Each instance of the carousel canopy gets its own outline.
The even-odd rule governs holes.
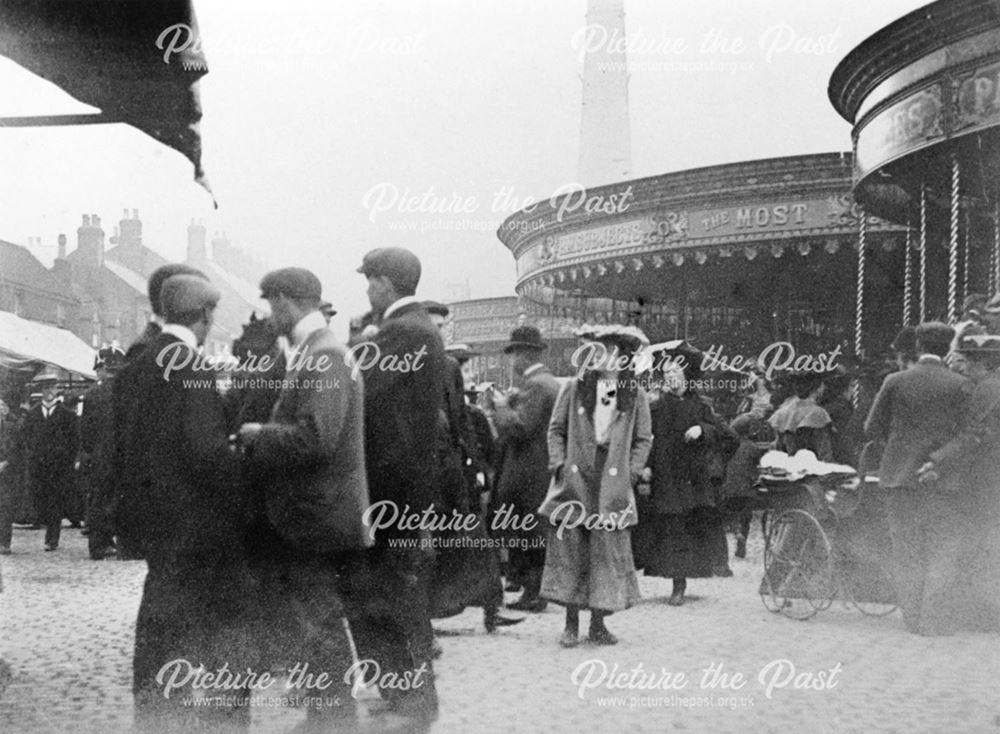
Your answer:
[[[0,312],[0,368],[11,369],[26,369],[37,363],[52,365],[84,377],[93,378],[94,350],[72,332],[49,325],[24,319],[8,312]]]

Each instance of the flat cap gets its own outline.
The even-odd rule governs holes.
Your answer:
[[[422,304],[429,314],[439,315],[445,317],[449,315],[450,311],[447,305],[436,301],[428,300],[422,302]]]
[[[194,275],[182,274],[171,276],[162,284],[160,302],[163,315],[169,322],[171,316],[194,312],[204,308],[214,308],[221,297],[221,293],[217,287],[203,278]]]
[[[366,276],[385,276],[396,286],[415,291],[421,277],[421,265],[419,259],[410,251],[404,248],[394,247],[378,248],[369,252],[364,256],[362,264],[356,271]]]
[[[295,267],[288,267],[267,273],[260,282],[261,298],[265,299],[280,295],[284,295],[289,298],[304,299],[321,299],[322,287],[316,275],[307,269]]]
[[[950,345],[955,337],[955,329],[942,322],[924,322],[917,326],[915,331],[915,335],[918,345]]]
[[[176,275],[193,275],[208,280],[207,276],[200,270],[184,263],[168,263],[154,270],[148,280],[147,287],[148,297],[154,313],[162,316],[161,305],[161,293],[162,287],[166,280]]]

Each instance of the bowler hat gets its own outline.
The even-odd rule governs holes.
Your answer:
[[[362,264],[356,271],[366,276],[387,277],[397,289],[411,293],[415,291],[421,277],[421,265],[419,259],[410,251],[404,248],[397,247],[376,248],[365,255]]]
[[[511,334],[510,341],[504,348],[504,353],[509,353],[519,349],[541,351],[547,349],[547,345],[542,339],[540,330],[536,327],[531,325],[522,325],[514,328]]]
[[[287,267],[267,273],[260,282],[261,298],[266,299],[282,295],[294,299],[321,299],[322,286],[317,276],[307,269],[296,267]]]
[[[182,274],[172,276],[163,283],[160,300],[162,313],[168,322],[174,317],[208,308],[214,308],[221,297],[221,293],[218,288],[208,281],[198,276]]]

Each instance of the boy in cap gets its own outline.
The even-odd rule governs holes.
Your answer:
[[[364,348],[377,351],[378,363],[363,372],[365,388],[364,415],[366,465],[371,502],[393,501],[402,513],[407,504],[412,512],[421,513],[436,501],[436,425],[443,406],[442,388],[446,372],[443,342],[423,305],[415,296],[421,273],[420,260],[405,248],[389,247],[367,252],[358,271],[368,279],[367,293],[374,317],[380,320],[380,327]],[[390,539],[405,539],[406,543],[426,539],[426,532],[392,528],[379,529],[365,560],[346,580],[356,605],[351,622],[360,657],[377,660],[383,674],[426,670],[422,685],[405,691],[383,686],[380,691],[392,711],[412,717],[422,725],[436,718],[438,704],[431,664],[433,645],[429,604],[429,569],[425,551],[390,544]],[[401,364],[411,365],[409,370],[398,369]]]
[[[147,292],[150,305],[153,315],[143,332],[126,351],[126,361],[132,360],[161,333],[164,321],[161,303],[161,290],[164,283],[174,275],[193,275],[208,281],[207,276],[198,269],[183,263],[169,263],[158,268],[150,275],[147,285]]]
[[[182,274],[167,278],[161,289],[162,332],[116,377],[112,388],[115,434],[114,470],[121,487],[120,527],[147,560],[148,571],[136,623],[133,684],[137,728],[144,731],[177,728],[192,730],[210,725],[218,728],[245,720],[248,711],[225,707],[184,707],[183,702],[190,692],[175,691],[168,699],[157,677],[163,666],[178,658],[197,662],[214,671],[225,663],[239,670],[245,662],[231,644],[231,634],[243,614],[249,582],[243,555],[244,512],[238,459],[230,449],[222,401],[214,385],[214,372],[194,368],[194,357],[210,330],[220,291],[201,277]]]
[[[340,553],[366,548],[371,542],[361,519],[369,504],[364,458],[362,380],[352,378],[345,349],[335,338],[322,311],[321,282],[311,271],[301,268],[285,268],[267,273],[260,283],[261,295],[271,306],[271,320],[279,334],[288,337],[293,351],[284,387],[267,423],[244,423],[238,433],[247,461],[248,474],[259,479],[260,489],[248,538],[250,564],[261,591],[260,611],[269,645],[265,660],[271,668],[306,664],[315,676],[326,672],[334,682],[324,696],[341,699],[339,705],[309,706],[306,719],[318,729],[326,722],[354,718],[355,703],[343,674],[352,664],[350,641],[345,631],[343,606],[336,586]],[[312,602],[303,610],[296,600],[307,598]]]
[[[920,483],[917,473],[933,452],[941,448],[956,435],[965,417],[971,388],[969,380],[947,369],[944,362],[954,336],[954,329],[940,322],[928,322],[919,325],[915,330],[917,359],[913,367],[888,376],[877,394],[865,424],[866,437],[885,445],[879,468],[879,481],[885,493],[892,545],[894,580],[906,627],[909,631],[924,635],[947,634],[952,624],[948,610],[960,550],[961,514],[948,482]]]

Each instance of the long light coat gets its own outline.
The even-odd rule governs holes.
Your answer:
[[[593,418],[584,407],[582,399],[583,383],[574,380],[562,390],[557,399],[548,428],[549,467],[553,477],[548,493],[538,512],[555,524],[559,524],[569,510],[568,502],[581,502],[588,515],[603,526],[630,527],[636,524],[637,516],[634,487],[646,463],[652,441],[650,412],[647,397],[641,390],[637,392],[632,410],[626,413],[614,408],[609,434],[608,453],[602,473],[596,506],[584,479],[595,471],[596,439]]]

